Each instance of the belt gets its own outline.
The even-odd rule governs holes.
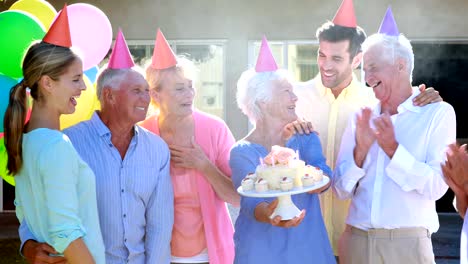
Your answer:
[[[364,230],[351,226],[350,225],[351,233],[361,236],[371,237],[378,238],[386,238],[390,239],[397,238],[408,238],[427,237],[431,238],[431,234],[428,229],[421,227],[407,228],[385,229],[379,229],[381,228],[375,229]]]

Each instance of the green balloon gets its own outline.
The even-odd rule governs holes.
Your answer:
[[[22,77],[22,61],[28,48],[33,41],[42,39],[45,34],[45,30],[39,20],[26,12],[15,10],[8,11],[0,12],[0,34],[1,38],[0,43],[0,73],[13,78],[18,78]]]

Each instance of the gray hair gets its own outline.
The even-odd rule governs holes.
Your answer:
[[[258,120],[262,118],[262,114],[258,105],[259,102],[265,102],[270,101],[272,97],[271,86],[273,81],[286,79],[290,80],[289,73],[285,70],[279,70],[272,72],[257,72],[253,69],[250,69],[242,73],[237,83],[237,90],[236,97],[238,106],[244,114],[248,117],[251,122],[255,124]]]
[[[365,53],[373,46],[380,46],[386,51],[382,54],[383,58],[390,63],[394,64],[397,58],[405,59],[406,63],[406,69],[409,76],[409,81],[412,82],[412,74],[414,67],[414,55],[412,47],[409,40],[401,33],[398,37],[394,36],[390,36],[383,34],[377,33],[370,36],[366,39],[362,45],[363,53]]]
[[[98,75],[96,86],[96,91],[98,100],[102,102],[102,92],[104,87],[109,87],[115,90],[119,88],[121,82],[122,82],[129,72],[136,72],[143,76],[144,76],[143,71],[140,67],[136,66],[128,69],[110,69],[105,66],[102,71]]]

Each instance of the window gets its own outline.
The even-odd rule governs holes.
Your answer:
[[[200,110],[217,116],[223,119],[225,118],[225,40],[198,41],[190,40],[178,40],[176,41],[169,41],[173,50],[177,55],[185,57],[193,61],[198,70],[197,77],[194,81],[194,87],[196,88],[195,107]],[[134,57],[135,63],[143,67],[150,63],[152,54],[154,47],[154,41],[146,41],[130,40],[128,43],[129,49]]]
[[[413,85],[418,85],[422,83],[433,87],[440,92],[443,99],[454,107],[457,117],[457,138],[464,142],[468,141],[468,124],[463,122],[468,114],[468,107],[466,107],[466,98],[468,98],[468,88],[466,84],[466,69],[468,65],[468,41],[463,41],[413,41],[412,44],[415,57],[415,62],[413,74]]]
[[[312,41],[308,42],[300,41],[271,41],[269,44],[278,66],[289,70],[296,81],[306,81],[315,77],[318,73],[318,69],[316,61],[318,46],[318,41]],[[255,65],[258,55],[261,43],[260,41],[251,41],[249,44],[249,63],[252,67]]]
[[[318,41],[271,41],[269,44],[278,66],[288,70],[291,74],[295,81],[302,82],[315,78],[319,72],[317,63]],[[258,55],[261,43],[260,41],[249,41],[249,65],[254,66]],[[358,79],[363,75],[359,66],[354,72]]]
[[[465,120],[468,113],[468,108],[466,105],[466,98],[468,98],[468,87],[466,84],[466,69],[468,65],[468,40],[458,40],[434,41],[428,40],[426,41],[413,41],[412,44],[415,57],[413,75],[413,85],[425,84],[429,87],[431,86],[438,90],[444,101],[452,105],[456,113],[457,125],[457,140],[461,143],[468,143],[468,125]],[[435,203],[438,212],[453,212],[454,210],[452,203],[454,197],[453,192],[449,189],[445,195]]]

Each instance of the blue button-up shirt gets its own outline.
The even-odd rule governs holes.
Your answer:
[[[64,133],[68,135],[76,149],[85,162],[89,164],[96,176],[97,201],[101,228],[106,250],[106,264],[123,263],[170,263],[170,242],[173,223],[173,190],[169,173],[169,151],[167,146],[161,138],[138,126],[134,126],[134,135],[123,160],[118,150],[111,142],[111,133],[95,112],[92,119],[78,124],[65,130]]]

